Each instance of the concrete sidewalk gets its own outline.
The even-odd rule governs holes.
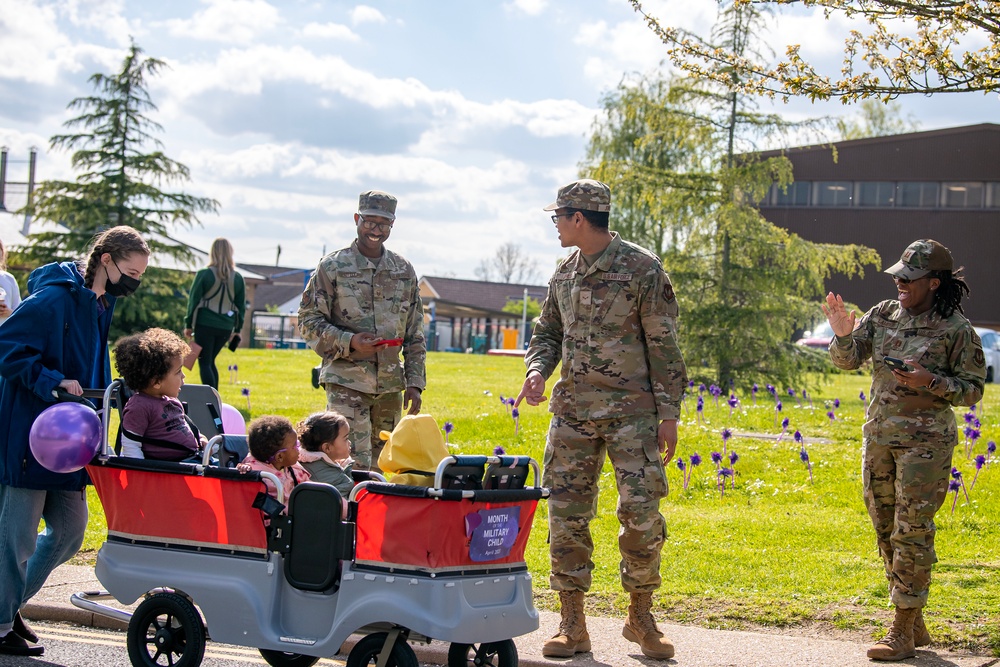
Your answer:
[[[660,623],[660,627],[678,648],[675,658],[669,661],[656,661],[642,656],[637,646],[621,637],[623,619],[587,617],[594,651],[570,659],[544,659],[541,654],[542,643],[556,632],[559,620],[558,614],[542,611],[539,631],[515,639],[522,667],[535,667],[565,664],[574,667],[622,667],[665,664],[698,667],[867,667],[880,664],[866,659],[867,644],[851,641],[752,632],[713,630],[696,627]],[[69,600],[71,593],[101,589],[91,567],[64,565],[53,572],[46,585],[24,609],[25,617],[32,620],[66,621],[86,626],[125,629],[123,623],[73,607]],[[1000,658],[934,650],[919,650],[916,657],[897,664],[925,667],[992,667],[1000,665]],[[413,645],[421,662],[446,665],[448,644],[433,642],[429,645]],[[354,642],[350,640],[343,651],[347,652]]]

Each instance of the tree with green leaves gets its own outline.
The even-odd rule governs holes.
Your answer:
[[[524,299],[510,299],[502,308],[503,312],[514,314],[521,316],[524,314]],[[527,298],[527,319],[529,323],[540,315],[542,305],[540,301],[529,296]]]
[[[80,257],[95,234],[111,226],[126,224],[141,232],[156,257],[169,256],[182,263],[193,261],[190,248],[168,236],[175,228],[189,228],[198,222],[197,213],[218,211],[217,200],[162,189],[168,185],[191,180],[188,168],[166,156],[154,134],[164,129],[147,115],[157,109],[147,91],[147,78],[156,75],[166,64],[161,60],[143,56],[143,50],[133,42],[119,72],[109,75],[97,72],[89,79],[96,93],[72,100],[67,108],[81,112],[64,124],[71,132],[51,137],[50,148],[73,151],[71,162],[78,175],[75,181],[49,180],[41,183],[27,212],[34,218],[56,223],[58,228],[31,234],[22,256],[35,264]],[[150,268],[137,295],[122,302],[116,314],[112,336],[152,326],[177,329],[183,322],[187,284],[191,278],[186,273]]]
[[[805,96],[811,99],[841,98],[845,103],[872,97],[887,101],[902,95],[967,92],[991,92],[1000,90],[1000,3],[994,1],[926,0],[726,0],[729,8],[791,5],[822,10],[828,18],[835,13],[867,23],[867,29],[851,28],[844,38],[843,62],[838,72],[822,72],[801,56],[801,44],[789,44],[778,62],[725,49],[718,49],[692,38],[686,31],[665,24],[645,11],[640,0],[628,0],[667,47],[670,60],[694,77],[725,82],[729,72],[736,72],[742,92],[777,97]]]
[[[919,123],[913,115],[903,118],[901,106],[897,101],[884,104],[876,100],[863,100],[859,105],[859,114],[852,116],[837,118],[836,125],[841,140],[849,140],[907,133],[919,130]]]
[[[643,80],[638,86],[624,82],[605,99],[603,117],[597,122],[581,174],[607,182],[613,192],[612,227],[626,238],[659,250],[677,291],[681,306],[680,341],[691,370],[706,364],[720,386],[766,380],[782,386],[798,386],[805,372],[816,367],[816,357],[790,341],[795,329],[815,319],[826,278],[835,273],[862,274],[865,265],[878,263],[877,253],[864,247],[812,243],[764,220],[756,206],[774,183],[785,188],[792,180],[791,162],[782,155],[762,155],[760,147],[784,143],[820,128],[812,123],[791,123],[776,115],[759,113],[752,98],[738,93],[738,72],[730,71],[726,83],[707,79]],[[766,16],[754,6],[739,6],[723,11],[710,39],[700,40],[706,48],[729,49],[749,56]],[[649,241],[664,238],[662,247]]]

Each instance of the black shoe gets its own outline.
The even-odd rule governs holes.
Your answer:
[[[39,637],[27,624],[19,611],[15,615],[12,629],[15,633],[28,642],[35,644],[39,643]]]
[[[25,639],[12,630],[0,639],[0,654],[33,657],[41,656],[44,652],[43,646],[29,646]]]

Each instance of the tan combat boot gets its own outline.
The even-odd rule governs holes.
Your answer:
[[[919,609],[914,620],[913,628],[914,646],[917,647],[929,646],[932,642],[931,637],[924,622],[922,614],[922,609]]]
[[[668,659],[674,656],[674,645],[658,629],[651,613],[652,601],[652,592],[633,592],[628,610],[628,616],[623,629],[622,636],[628,640],[639,644],[642,652],[645,656],[656,659]]]
[[[573,657],[576,653],[587,652],[591,650],[591,642],[586,626],[584,607],[585,595],[584,591],[560,591],[561,619],[558,633],[543,644],[542,653],[544,657]]]
[[[895,618],[885,637],[870,648],[867,653],[868,658],[875,660],[892,661],[897,661],[915,656],[915,651],[913,629],[914,621],[920,610],[896,607]]]

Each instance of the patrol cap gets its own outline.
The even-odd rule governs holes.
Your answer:
[[[610,189],[605,183],[590,179],[581,179],[565,185],[559,189],[556,201],[542,210],[551,211],[561,208],[571,208],[601,212],[609,212],[611,198]]]
[[[393,196],[387,193],[380,191],[370,190],[361,194],[359,198],[359,205],[358,214],[362,216],[370,215],[375,216],[379,216],[394,221],[397,199]]]
[[[939,242],[929,239],[923,239],[911,243],[902,254],[899,261],[883,271],[887,273],[908,280],[915,280],[923,277],[933,271],[953,271],[953,257],[949,250]]]

